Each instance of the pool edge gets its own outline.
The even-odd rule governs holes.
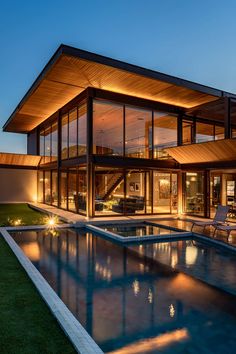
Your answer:
[[[56,319],[66,336],[67,336],[78,353],[83,354],[104,354],[102,350],[92,338],[81,324],[74,316],[64,303],[59,297],[42,275],[24,253],[16,243],[9,233],[5,228],[0,227],[0,234],[4,239],[33,283],[42,299],[43,299],[52,314]]]

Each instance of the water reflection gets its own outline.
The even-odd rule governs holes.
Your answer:
[[[154,259],[173,268],[173,269],[184,272],[196,278],[218,287],[231,293],[236,295],[236,274],[235,270],[236,266],[236,258],[235,254],[192,240],[183,240],[183,241],[159,243],[154,243],[143,244],[142,247],[138,246],[129,246],[129,248],[137,252],[144,257]]]
[[[81,230],[60,230],[58,237],[39,231],[29,231],[21,233],[14,233],[14,238],[28,256],[70,309],[105,352],[124,353],[158,353],[161,347],[162,352],[169,353],[177,352],[182,353],[193,348],[199,353],[203,346],[211,351],[214,346],[215,354],[223,350],[222,345],[236,329],[236,304],[235,297],[216,290],[172,268],[173,263],[176,269],[183,262],[187,262],[186,251],[188,247],[195,247],[190,241],[180,241],[171,243],[153,244],[146,244],[141,246],[121,247],[106,240]],[[201,259],[206,259],[206,252],[202,253],[200,247],[191,256],[190,268]],[[230,338],[232,345],[236,346],[236,339]],[[212,259],[207,264],[209,270]]]

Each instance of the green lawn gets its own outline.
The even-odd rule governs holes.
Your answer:
[[[64,354],[76,352],[56,321],[18,261],[3,238],[0,235],[0,354],[39,354],[51,353]]]
[[[20,203],[22,204],[0,204],[0,226],[14,226],[14,223],[18,220],[20,220],[20,225],[37,225],[44,224],[45,220],[46,214],[37,211],[32,209],[25,203]]]

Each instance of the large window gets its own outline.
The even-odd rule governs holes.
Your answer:
[[[78,154],[79,156],[84,155],[86,155],[87,147],[87,107],[85,103],[82,103],[78,108]]]
[[[67,209],[67,173],[65,172],[61,172],[60,175],[60,207],[63,209]]]
[[[38,193],[37,200],[38,202],[42,202],[43,204],[44,200],[44,173],[43,171],[39,171],[38,174]]]
[[[56,161],[57,159],[57,153],[58,133],[57,122],[52,123],[54,124],[50,124],[44,128],[43,127],[40,131],[39,140],[39,147],[40,151],[39,152],[42,157],[41,164],[48,163],[52,161]]]
[[[93,131],[94,147],[93,151],[95,154],[112,155],[123,155],[123,106],[121,105],[111,103],[102,101],[94,100],[93,107]]]
[[[71,211],[77,211],[76,205],[77,191],[77,173],[76,169],[70,169],[68,175],[68,209]]]
[[[64,159],[68,158],[68,114],[66,114],[62,116],[61,126],[61,158]]]
[[[201,122],[197,120],[185,119],[184,119],[182,123],[182,143],[183,145],[195,143],[199,143],[211,141],[216,140],[224,139],[224,127],[225,126],[212,123]]]
[[[77,107],[69,112],[69,139],[68,143],[69,147],[69,157],[75,157],[78,155],[77,148]]]
[[[87,117],[86,104],[83,103],[77,107],[69,111],[69,113],[62,116],[61,125],[62,125],[61,132],[61,158],[64,159],[70,158],[78,156],[85,155],[87,149],[86,145],[87,139]]]
[[[210,124],[208,124],[200,122],[196,122],[196,143],[198,143],[210,141],[214,140],[214,125]]]
[[[45,203],[50,204],[51,204],[51,172],[49,171],[45,171],[44,186],[45,199]]]
[[[154,145],[153,152],[154,158],[158,159],[162,159],[169,158],[169,155],[168,155],[166,150],[164,150],[168,147],[176,146],[177,144],[177,117],[172,115],[167,114],[162,112],[154,112],[154,130],[153,134],[154,140]]]
[[[149,151],[151,150],[152,138],[152,112],[147,110],[130,107],[126,106],[125,109],[125,152],[126,156],[130,157],[145,158],[149,158]]]
[[[58,204],[58,175],[57,171],[52,171],[52,193],[51,197],[52,205],[57,206]]]
[[[182,144],[185,145],[194,143],[195,136],[194,135],[194,122],[191,120],[183,120],[182,125]]]
[[[186,213],[195,214],[203,216],[204,214],[204,177],[203,173],[199,172],[189,172],[184,175],[184,185],[183,185],[185,197],[185,201],[184,210]]]
[[[124,173],[122,169],[109,168],[103,167],[96,167],[95,172],[95,197],[94,206],[96,215],[123,214],[124,210],[125,203],[124,192]]]
[[[57,160],[58,150],[58,126],[57,122],[56,122],[52,124],[51,137],[51,159],[52,161],[56,161]]]

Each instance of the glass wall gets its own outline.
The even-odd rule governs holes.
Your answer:
[[[149,152],[152,148],[152,112],[147,110],[136,108],[126,106],[125,109],[125,155],[129,157],[149,158]]]
[[[69,158],[74,157],[75,157],[78,155],[77,148],[78,144],[77,143],[77,107],[69,112],[69,125],[68,130],[69,128],[68,138],[69,138],[68,140]]]
[[[78,191],[77,208],[78,212],[82,214],[86,214],[86,210],[87,206],[86,207],[87,189],[87,178],[86,167],[79,167],[78,172]]]
[[[60,207],[63,209],[67,209],[67,172],[61,172],[60,175]]]
[[[171,191],[171,184],[170,173],[168,173],[154,172],[153,177],[153,212],[156,213],[170,213],[171,207],[170,203]]]
[[[184,183],[183,187],[185,198],[184,206],[184,210],[186,213],[200,215],[200,216],[204,216],[204,204],[205,200],[204,195],[204,174],[200,172],[187,172],[184,176]]]
[[[225,131],[225,130],[224,126],[221,126],[215,125],[215,140],[219,140],[224,139]]]
[[[86,213],[86,204],[87,188],[86,175],[86,171],[85,167],[76,167],[60,172],[60,207],[63,209],[84,214]]]
[[[93,151],[94,154],[113,155],[123,155],[123,106],[121,105],[103,101],[94,100],[93,107],[93,142],[94,146]]]
[[[40,130],[39,139],[39,153],[42,157],[41,162],[41,164],[48,163],[52,162],[57,160],[57,156],[58,154],[57,150],[58,138],[58,131],[57,122],[55,122],[51,124]]]
[[[78,156],[86,155],[87,149],[87,108],[86,103],[83,103],[79,105],[78,110],[78,151]]]
[[[146,209],[145,196],[146,198],[146,183],[145,172],[142,172],[130,171],[126,173],[126,191],[125,212],[128,214],[144,214]]]
[[[77,207],[76,209],[77,203],[77,173],[76,169],[70,169],[68,175],[68,198],[67,196],[68,202],[68,210],[73,211],[77,211]]]
[[[177,192],[177,173],[165,173],[149,171],[132,170],[128,169],[124,170],[101,167],[96,166],[94,179],[95,183],[95,215],[112,215],[125,214],[130,215],[137,214],[160,213],[178,213]]]
[[[43,203],[44,201],[44,173],[43,171],[39,171],[38,174],[38,190],[37,201]]]
[[[52,205],[57,206],[58,204],[58,175],[57,171],[52,171],[52,177],[51,175],[52,183],[52,193],[51,197]]]
[[[182,144],[185,145],[194,143],[195,139],[194,132],[194,122],[191,120],[183,120],[182,123]]]
[[[66,114],[62,116],[61,125],[61,158],[64,159],[68,158],[68,114]]]
[[[86,104],[82,103],[78,106],[68,112],[70,113],[62,115],[61,126],[62,124],[61,131],[61,158],[66,159],[75,157],[85,155],[87,150],[86,144],[87,140],[87,117]]]
[[[198,143],[210,141],[214,140],[214,125],[210,124],[208,124],[200,122],[196,122],[196,136],[195,140],[197,144]]]
[[[94,187],[95,191],[95,195],[94,206],[96,215],[117,214],[124,214],[125,199],[124,190],[124,171],[119,169],[102,167],[98,167],[96,166],[95,170]]]
[[[153,150],[154,158],[157,159],[165,159],[170,157],[165,149],[168,147],[176,146],[177,144],[177,117],[172,115],[169,115],[165,113],[161,112],[154,112],[154,129],[153,133],[154,145]]]
[[[44,183],[45,199],[45,203],[50,204],[51,204],[51,171],[45,171],[44,174],[45,178],[44,179]]]
[[[188,119],[183,119],[182,124],[182,143],[183,145],[195,143],[199,143],[216,140],[224,139],[224,127],[222,123],[222,125],[213,123],[201,122],[195,119],[194,120]]]
[[[55,161],[57,160],[58,152],[58,126],[57,122],[56,122],[52,124],[51,137],[51,161]]]

